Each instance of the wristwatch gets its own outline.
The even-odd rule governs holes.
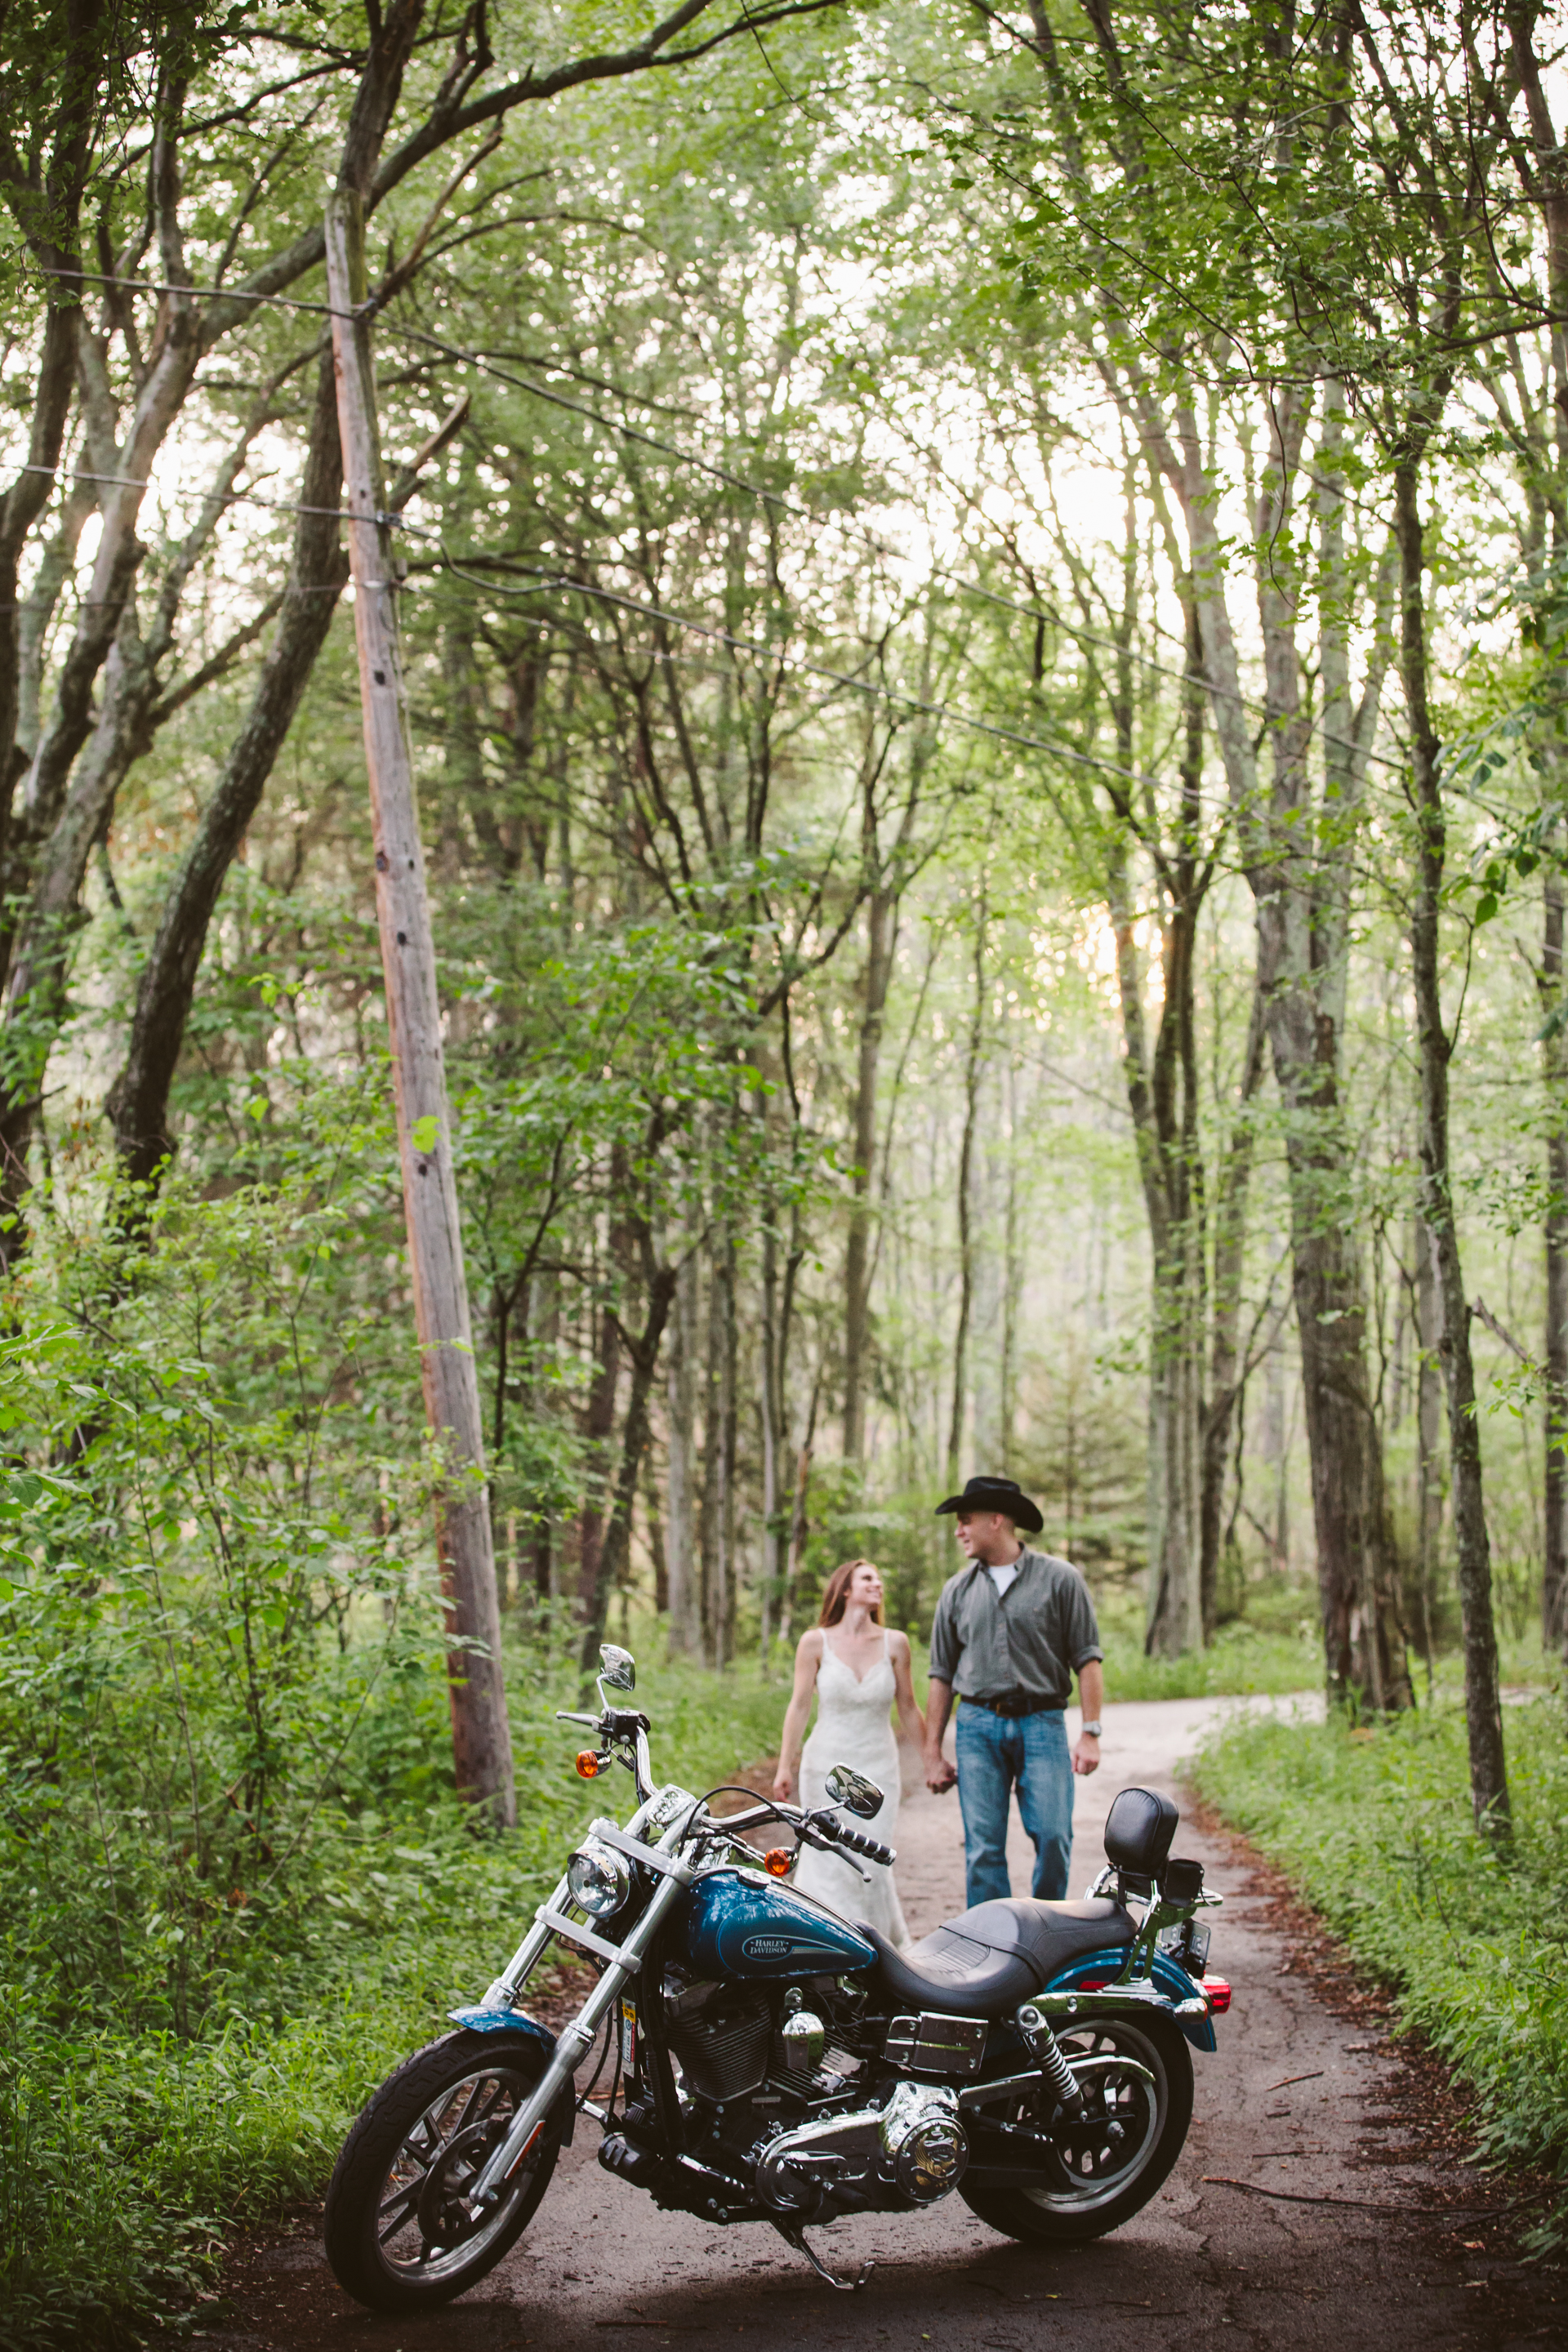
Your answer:
[[[1102,1737],[1102,1727],[1100,1722],[1097,1720],[1092,1722],[1085,1721],[1080,1726],[1080,1735],[1098,1738]]]

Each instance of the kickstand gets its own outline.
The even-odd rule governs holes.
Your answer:
[[[822,2280],[837,2290],[853,2293],[865,2287],[873,2271],[874,2262],[868,2259],[862,2266],[858,2275],[852,2278],[839,2278],[825,2264],[806,2242],[803,2229],[787,2225],[782,2221],[775,2221],[774,2226],[788,2243],[801,2254]]]

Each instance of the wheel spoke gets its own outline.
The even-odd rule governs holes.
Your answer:
[[[422,2182],[416,2182],[385,2201],[379,2209],[377,2216],[377,2242],[384,2246],[405,2222],[417,2203]]]
[[[388,2273],[413,2282],[454,2279],[483,2267],[486,2250],[502,2231],[515,2227],[520,2203],[538,2197],[541,2150],[482,2212],[468,2204],[472,2187],[524,2097],[531,2073],[513,2070],[493,2059],[438,2090],[409,2126],[383,2178],[372,2221],[374,2242]]]

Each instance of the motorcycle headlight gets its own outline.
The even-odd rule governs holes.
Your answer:
[[[630,1893],[630,1871],[626,1860],[613,1849],[594,1839],[572,1856],[566,1872],[572,1898],[592,1917],[605,1918],[619,1909]]]

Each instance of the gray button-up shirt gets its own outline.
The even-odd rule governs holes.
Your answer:
[[[951,1685],[961,1697],[985,1699],[1023,1694],[1043,1707],[1064,1708],[1071,1696],[1071,1673],[1103,1656],[1093,1604],[1081,1574],[1065,1559],[1025,1549],[1016,1563],[1018,1573],[1001,1599],[984,1564],[975,1561],[947,1582],[938,1602],[931,1640],[931,1674]]]

